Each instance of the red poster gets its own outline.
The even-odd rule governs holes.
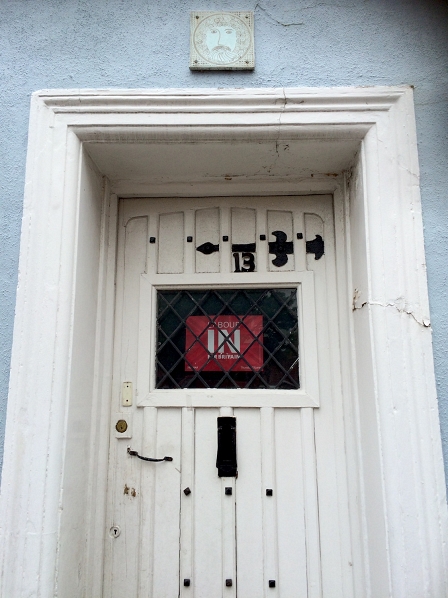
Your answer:
[[[263,364],[263,337],[261,333],[263,326],[263,316],[249,316],[241,317],[229,315],[221,316],[189,316],[186,321],[186,354],[185,371],[193,371],[227,371],[231,370],[234,372],[260,370]]]

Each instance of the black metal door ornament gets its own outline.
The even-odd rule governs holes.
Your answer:
[[[133,450],[129,447],[127,449],[127,453],[131,456],[135,456],[142,460],[152,462],[154,462],[173,461],[173,457],[165,456],[166,457],[160,459],[144,457],[138,454],[138,452]]]
[[[314,240],[306,241],[306,253],[313,253],[315,256],[315,260],[319,260],[324,254],[324,243],[323,239],[321,235],[316,235]]]
[[[275,231],[271,234],[276,237],[276,241],[269,242],[269,254],[275,254],[276,256],[274,260],[272,260],[273,265],[277,267],[281,267],[285,265],[288,261],[288,254],[293,254],[293,241],[287,241],[287,234],[283,231]]]
[[[236,437],[236,417],[218,417],[217,420],[218,446],[217,453],[216,466],[218,469],[218,477],[237,477]]]
[[[219,244],[213,244],[212,242],[208,241],[207,241],[196,248],[196,250],[206,255],[209,255],[215,252],[219,252]]]
[[[232,244],[232,251],[235,252],[248,252],[252,253],[256,252],[256,243],[246,243],[242,244]]]

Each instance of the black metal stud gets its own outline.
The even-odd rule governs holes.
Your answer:
[[[193,242],[193,237],[191,236],[187,236],[187,242],[189,243]]]
[[[271,489],[266,489],[266,496],[273,496],[273,490]]]
[[[226,587],[232,587],[233,584],[232,579],[226,579]]]
[[[152,245],[153,244],[156,242],[156,238],[154,237],[150,237],[149,241]]]
[[[276,583],[275,580],[269,580],[269,588],[274,588],[276,587]]]
[[[266,235],[264,234],[260,234],[260,237],[259,237],[261,241],[265,241],[266,239]]]
[[[190,579],[184,579],[183,584],[185,587],[189,587],[190,585]]]
[[[183,490],[185,491],[183,491],[186,496],[190,495],[191,493],[191,489],[188,487]]]
[[[228,235],[224,235],[222,238],[223,242],[228,242],[229,238]]]
[[[232,495],[232,487],[225,487],[225,495]]]
[[[303,239],[303,233],[297,233],[297,239]]]

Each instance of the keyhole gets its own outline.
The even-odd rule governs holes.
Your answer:
[[[126,432],[126,431],[128,427],[126,420],[121,419],[119,420],[118,420],[115,427],[117,431],[117,432],[122,433]]]
[[[121,531],[121,530],[119,526],[112,526],[110,529],[110,535],[112,538],[116,538],[120,535]]]

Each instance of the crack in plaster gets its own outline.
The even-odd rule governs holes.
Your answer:
[[[258,7],[271,21],[284,27],[296,26],[300,26],[306,24],[303,22],[290,22],[286,23],[276,18],[265,8],[257,1],[253,9],[254,13]],[[358,8],[360,4],[345,4],[321,3],[317,3],[309,6],[300,7],[300,10],[311,10],[322,7],[339,8],[349,9],[354,8]],[[368,0],[364,0],[364,4],[365,2]]]
[[[275,157],[272,161],[269,166],[262,166],[259,170],[255,172],[252,176],[256,176],[263,171],[272,177],[271,172],[274,167],[275,167],[280,157],[279,146],[280,146],[281,122],[282,116],[286,109],[287,99],[286,94],[284,86],[281,90],[283,94],[283,105],[278,117],[277,136],[275,142]],[[284,151],[289,150],[289,144],[285,144]]]
[[[414,180],[413,186],[420,186],[420,176],[418,171],[415,171],[415,168],[403,163],[401,155],[396,156],[390,149],[387,142],[385,142],[380,132],[378,135],[378,141],[385,149],[387,156],[389,160],[392,165],[395,161],[399,168],[410,175]]]
[[[261,6],[259,2],[257,2],[254,7],[253,11],[255,12],[257,8],[258,8],[272,21],[284,27],[305,25],[304,24],[304,22],[294,22],[286,23],[279,20],[274,17],[262,6]]]
[[[410,316],[421,326],[428,329],[431,325],[429,317],[424,317],[420,315],[416,315],[409,305],[408,305],[403,297],[400,297],[392,301],[386,303],[378,301],[363,301],[360,305],[358,302],[361,292],[357,289],[355,289],[353,297],[352,308],[352,312],[360,310],[366,306],[375,306],[386,308],[392,307],[400,313],[405,313]]]
[[[352,4],[341,3],[341,4],[330,2],[332,3],[326,3],[324,2],[320,3],[316,3],[309,6],[300,7],[300,10],[312,10],[318,8],[324,7],[335,8],[358,8],[360,4],[368,2],[370,0],[364,0],[364,2],[360,2]]]

